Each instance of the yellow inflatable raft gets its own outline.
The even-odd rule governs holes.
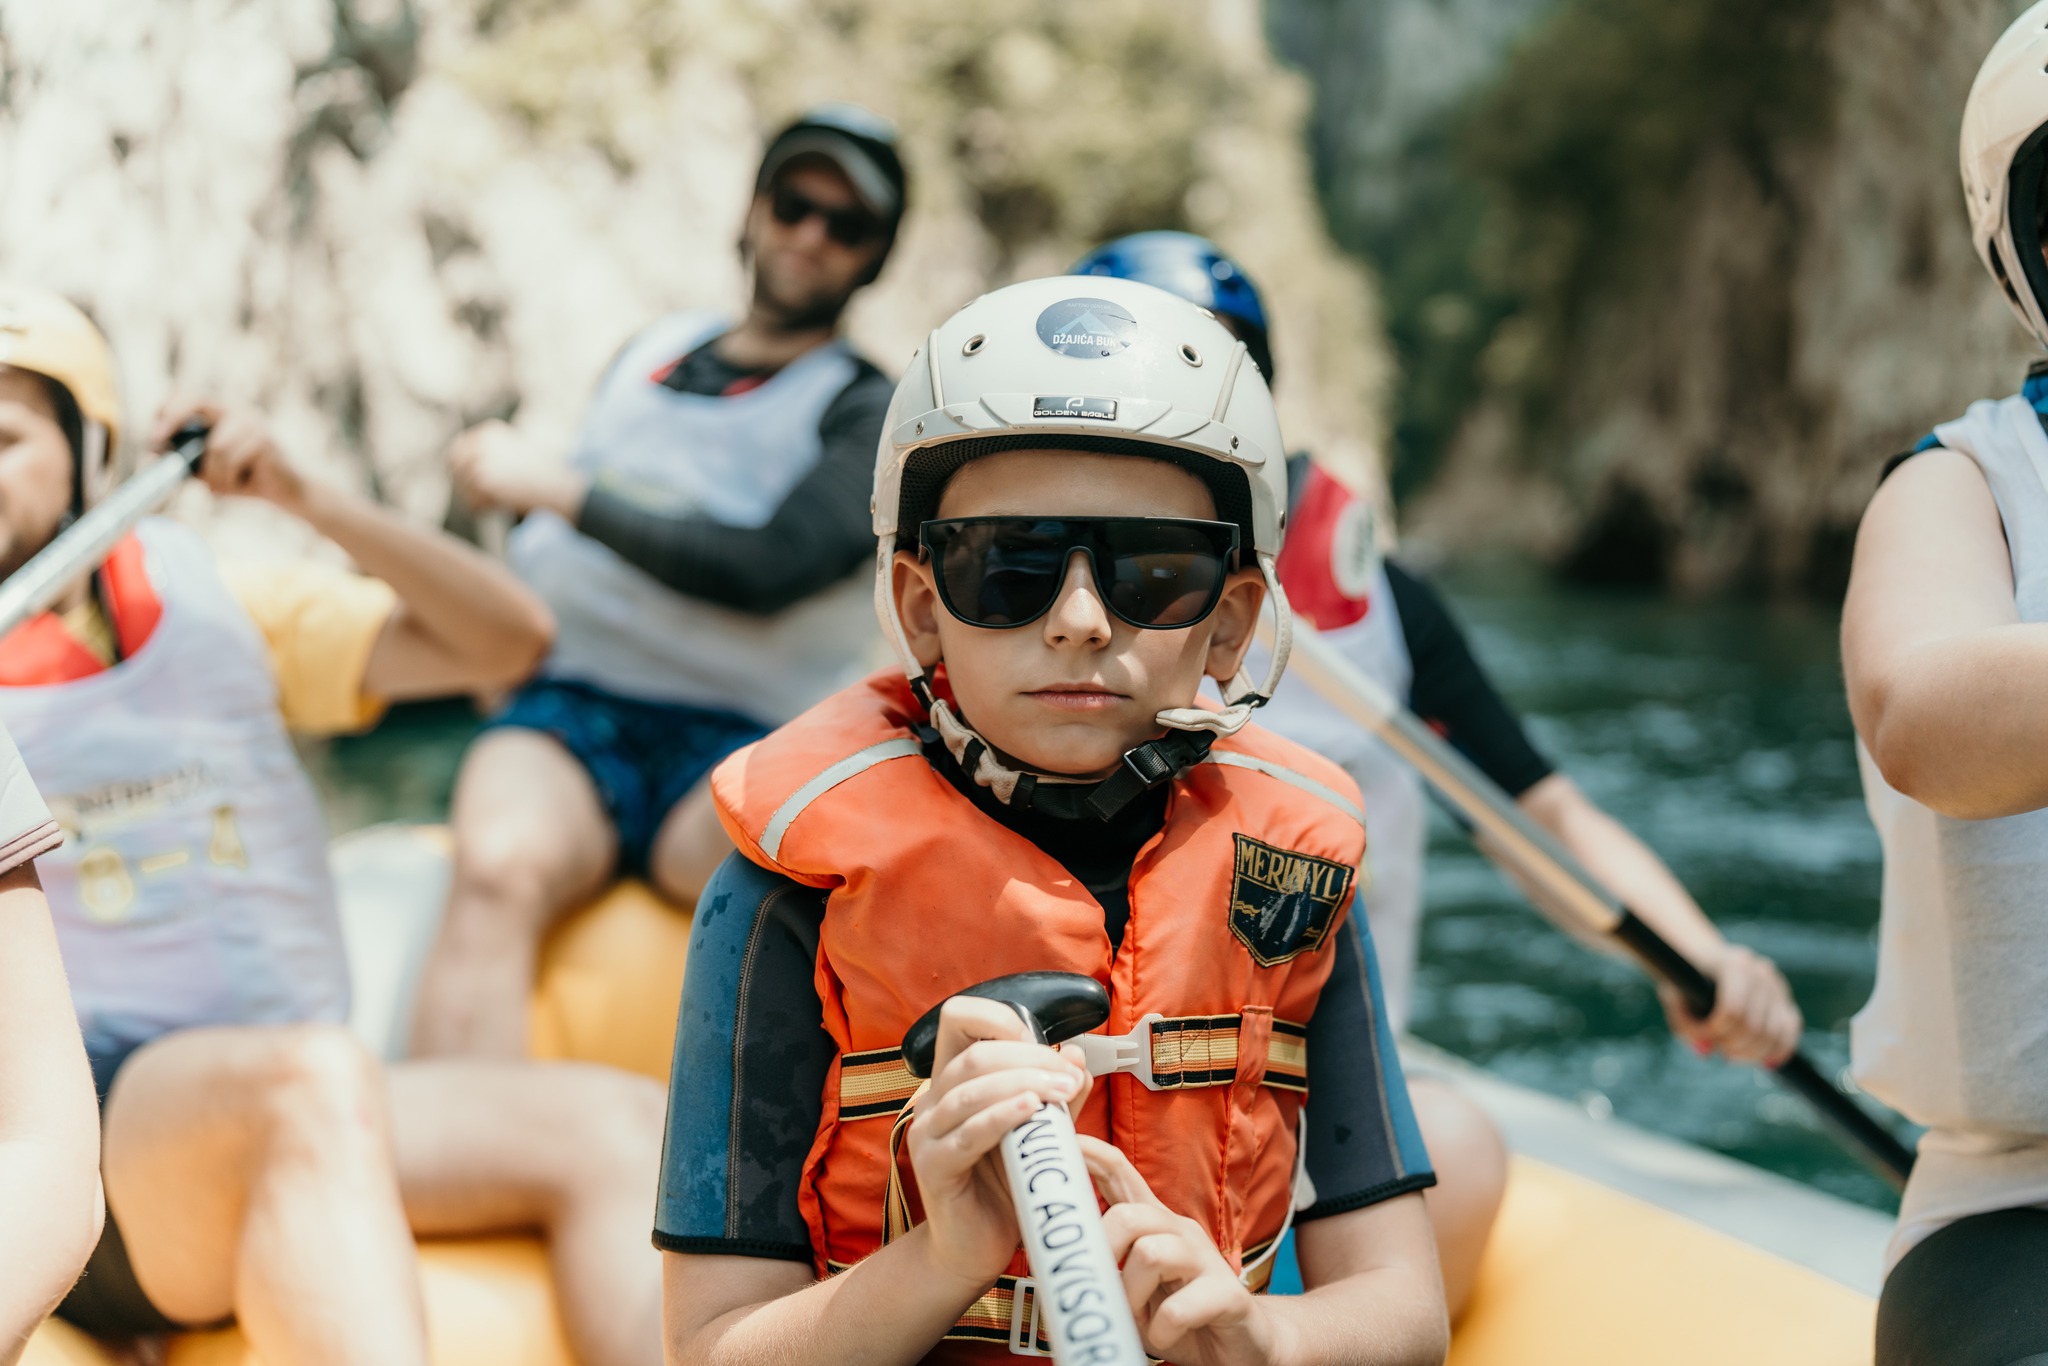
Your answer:
[[[1871,1361],[1874,1302],[1851,1283],[1874,1281],[1878,1224],[1829,1207],[1836,1202],[1664,1141],[1629,1137],[1623,1145],[1650,1145],[1646,1161],[1614,1150],[1613,1125],[1584,1144],[1595,1152],[1576,1172],[1518,1150],[1504,1211],[1449,1360],[1458,1366],[1852,1366]],[[540,1056],[601,1061],[666,1080],[690,917],[636,883],[625,883],[560,927],[547,946],[535,996],[534,1042]],[[435,1362],[452,1366],[571,1366],[538,1243],[503,1238],[423,1243],[421,1263]],[[386,1052],[445,885],[445,846],[437,832],[386,828],[338,842],[336,861],[348,917],[352,883],[360,905],[390,907],[389,888],[402,885],[417,905],[432,899],[426,931],[414,925],[401,952],[388,934],[362,933],[363,911],[350,918],[351,957],[358,976],[358,1031]],[[1802,1202],[1850,1231],[1849,1273],[1834,1277],[1602,1181],[1603,1162],[1637,1186],[1649,1179],[1713,1209]],[[1518,1147],[1521,1134],[1590,1123],[1553,1102],[1476,1078]],[[52,1321],[29,1343],[25,1366],[114,1366],[115,1358],[70,1326]],[[171,1344],[166,1366],[255,1366],[256,1360],[236,1330],[184,1336]],[[365,970],[365,954],[380,954],[384,977]],[[1776,1223],[1814,1224],[1812,1213]]]

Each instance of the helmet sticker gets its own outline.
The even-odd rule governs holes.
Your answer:
[[[1107,358],[1125,350],[1135,341],[1137,326],[1135,318],[1121,306],[1101,298],[1071,298],[1054,303],[1040,313],[1036,326],[1038,335],[1045,345],[1062,355],[1086,359]]]
[[[1114,421],[1117,413],[1117,402],[1113,397],[1073,396],[1034,396],[1032,414],[1033,419],[1079,418]]]

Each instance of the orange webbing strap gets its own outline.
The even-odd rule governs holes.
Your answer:
[[[1133,1035],[1144,1034],[1141,1056],[1149,1056],[1150,1070],[1117,1068],[1137,1071],[1149,1090],[1171,1090],[1232,1084],[1236,1078],[1241,1016],[1148,1017]],[[908,1070],[898,1049],[890,1048],[843,1055],[841,1062],[839,1118],[843,1121],[907,1114],[906,1104],[923,1083]],[[1275,1018],[1272,1022],[1262,1084],[1295,1093],[1307,1091],[1306,1026]]]
[[[840,1070],[840,1121],[898,1115],[923,1083],[907,1067],[898,1047],[842,1055]]]

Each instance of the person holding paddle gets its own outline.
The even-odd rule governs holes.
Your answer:
[[[1888,465],[1859,530],[1842,627],[1844,671],[1868,805],[1884,849],[1877,983],[1852,1028],[1852,1069],[1863,1088],[1927,1128],[1901,1206],[1878,1316],[1879,1366],[1992,1366],[2048,1360],[2048,978],[2048,560],[2048,362],[2035,362],[2018,395],[1979,402]],[[1961,168],[1974,245],[2001,292],[2033,338],[2048,345],[2048,3],[2036,3],[2015,21],[1985,59],[1962,113]]]
[[[503,422],[464,433],[449,454],[457,487],[473,506],[523,515],[507,547],[513,568],[554,610],[561,632],[539,675],[519,690],[466,754],[452,805],[456,871],[445,922],[422,982],[413,1042],[422,1053],[523,1057],[527,1048],[527,1005],[541,936],[560,916],[620,876],[645,877],[669,898],[688,903],[730,847],[712,812],[707,776],[718,761],[855,676],[874,636],[859,571],[873,551],[865,516],[868,473],[891,385],[842,338],[839,318],[855,294],[882,270],[906,207],[907,179],[890,125],[864,109],[835,104],[810,111],[771,140],[757,174],[740,246],[753,277],[751,305],[739,321],[695,310],[665,315],[627,343],[597,385],[571,464],[526,452]]]
[[[1659,991],[1671,1028],[1698,1051],[1769,1066],[1785,1060],[1799,1044],[1802,1017],[1782,975],[1766,957],[1725,939],[1653,851],[1596,805],[1535,746],[1473,653],[1449,605],[1427,579],[1381,553],[1370,503],[1303,454],[1289,458],[1289,534],[1278,568],[1291,607],[1349,660],[1446,737],[1516,804],[1716,983],[1716,1008],[1704,1019],[1693,1016],[1673,989]],[[1296,677],[1283,681],[1265,718],[1272,729],[1339,761],[1364,790],[1371,829],[1370,886],[1362,895],[1384,971],[1389,1012],[1397,1030],[1406,1026],[1422,916],[1426,812],[1420,775]],[[1440,1182],[1428,1195],[1453,1317],[1468,1297],[1505,1184],[1505,1150],[1490,1119],[1447,1081],[1423,1075],[1410,1082],[1418,1118]],[[1156,230],[1105,243],[1075,264],[1074,273],[1138,280],[1173,292],[1209,310],[1247,345],[1269,382],[1275,372],[1264,300],[1243,266],[1204,237]]]
[[[1281,548],[1285,453],[1265,379],[1215,318],[1170,293],[1125,281],[1058,277],[997,289],[938,326],[897,387],[873,473],[877,611],[901,664],[832,697],[720,765],[712,781],[719,813],[737,846],[699,901],[679,1019],[655,1235],[665,1257],[669,1362],[952,1362],[1041,1353],[1042,1297],[1076,1313],[1100,1286],[1032,1278],[999,1148],[1045,1105],[1067,1106],[1103,1197],[1108,1246],[1145,1352],[1185,1364],[1441,1362],[1449,1335],[1422,1191],[1433,1182],[1413,1121],[1353,883],[1368,837],[1356,787],[1335,764],[1249,724],[1286,669],[1284,645],[1257,676],[1242,669]],[[1108,1024],[1056,1050],[989,990],[1019,974],[1078,974],[1105,989]],[[1085,1231],[1040,1237],[1065,1215],[1018,1140],[1035,1246],[1085,1255]],[[1296,1230],[1309,1293],[1285,1299],[1258,1294],[1287,1231]],[[1223,689],[1220,708],[1197,700],[1205,676]]]
[[[307,562],[219,564],[194,532],[166,518],[146,518],[99,563],[81,562],[57,604],[0,638],[0,717],[71,838],[41,861],[76,1014],[99,1093],[106,1231],[58,1314],[99,1337],[126,1339],[236,1320],[264,1362],[425,1366],[428,1345],[412,1236],[539,1228],[549,1237],[568,1337],[587,1366],[645,1366],[657,1356],[655,1261],[645,1248],[643,1182],[658,1149],[659,1088],[612,1069],[574,1064],[434,1062],[380,1066],[344,1028],[350,992],[321,811],[288,732],[334,733],[370,725],[392,701],[503,686],[523,675],[548,647],[548,611],[502,567],[463,543],[299,474],[254,415],[208,403],[176,403],[160,417],[157,444],[197,423],[208,430],[198,475],[216,494],[259,498],[302,519],[349,554],[361,574]],[[0,285],[8,445],[0,453],[0,564],[17,571],[73,520],[91,520],[120,431],[119,399],[107,342],[76,308],[46,291]]]

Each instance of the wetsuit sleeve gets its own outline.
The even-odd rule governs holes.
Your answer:
[[[1472,654],[1467,638],[1436,588],[1390,561],[1385,568],[1413,666],[1410,702],[1412,710],[1443,733],[1463,753],[1512,797],[1518,797],[1553,772],[1555,767],[1536,747]]]
[[[822,1008],[812,979],[826,894],[787,880],[734,854],[717,870],[696,905],[677,1029],[653,1234],[654,1245],[666,1251],[812,1262],[811,1239],[798,1202],[802,1173],[822,1115],[824,1083],[836,1050],[822,1026]]]
[[[1298,1223],[1348,1212],[1435,1185],[1435,1177],[1416,1122],[1385,1007],[1376,962],[1361,914],[1349,915],[1332,949],[1338,957],[1307,1029],[1308,1100],[1305,1107],[1306,1169],[1315,1191],[1314,1202],[1295,1217]]]
[[[869,560],[874,552],[870,502],[876,448],[893,389],[881,374],[863,362],[861,371],[827,408],[820,422],[821,454],[817,465],[795,486],[763,526],[737,527],[650,501],[646,493],[600,481],[590,490],[577,519],[577,528],[676,591],[756,616],[774,614],[840,581]]]
[[[59,846],[63,841],[62,832],[30,776],[14,742],[4,729],[0,729],[0,872],[7,872]]]

